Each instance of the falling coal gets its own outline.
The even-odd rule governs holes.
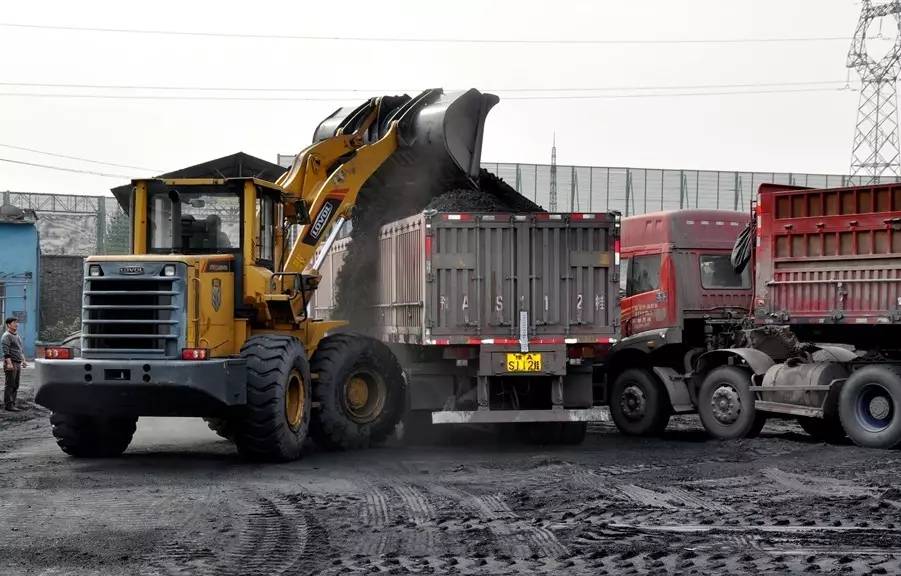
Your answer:
[[[387,195],[382,187],[368,186],[361,190],[352,215],[353,227],[350,244],[342,267],[336,278],[336,304],[335,317],[349,322],[353,330],[364,333],[372,333],[375,323],[375,307],[377,296],[377,285],[379,249],[378,237],[380,228],[389,222],[409,216],[425,210],[434,210],[442,212],[543,212],[541,207],[519,193],[500,178],[486,170],[481,169],[476,187],[457,187],[436,194],[424,187],[420,193],[409,193],[402,195]]]

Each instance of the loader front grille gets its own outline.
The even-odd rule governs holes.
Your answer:
[[[178,345],[182,331],[182,317],[181,279],[176,277],[141,277],[106,275],[100,277],[86,276],[84,284],[84,301],[82,327],[83,339],[82,352],[85,357],[145,356],[149,358],[176,358],[179,353]]]

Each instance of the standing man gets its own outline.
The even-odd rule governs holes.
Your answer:
[[[5,377],[4,398],[4,406],[7,411],[20,411],[16,404],[16,399],[19,385],[21,370],[26,366],[23,345],[20,337],[17,333],[18,323],[16,318],[10,317],[5,320],[5,331],[0,339],[0,345],[2,345],[3,365]]]

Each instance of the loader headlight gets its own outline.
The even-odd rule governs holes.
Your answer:
[[[102,270],[100,266],[95,264],[91,264],[88,271],[90,277],[99,277],[103,275]]]
[[[176,270],[175,265],[165,265],[163,268],[163,276],[170,277],[174,277],[176,274]]]

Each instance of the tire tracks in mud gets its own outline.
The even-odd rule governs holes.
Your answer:
[[[223,544],[223,539],[209,538],[198,537],[197,532],[181,530],[167,543],[152,553],[147,559],[153,574],[171,576],[193,575],[202,576],[265,576],[285,574],[311,574],[317,572],[326,558],[330,547],[328,535],[324,529],[306,509],[304,498],[298,495],[271,494],[266,496],[258,495],[250,501],[253,505],[247,513],[230,515],[243,519],[237,530],[235,545]]]
[[[508,552],[515,558],[555,558],[569,556],[569,550],[557,538],[552,531],[532,520],[523,517],[513,511],[500,494],[477,495],[458,488],[443,487],[435,487],[436,491],[457,502],[464,508],[476,514],[479,522],[487,527],[495,537],[498,546],[509,548]]]

